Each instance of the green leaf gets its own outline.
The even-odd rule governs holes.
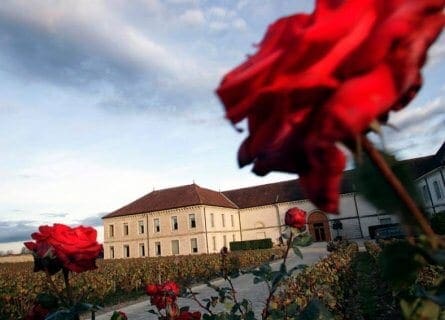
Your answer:
[[[296,245],[292,247],[293,250],[296,255],[301,259],[303,259],[303,256],[301,251],[297,245]]]
[[[270,273],[272,270],[270,264],[267,262],[263,264],[259,267],[259,270],[265,273]]]
[[[115,311],[114,311],[111,318],[109,319],[112,320],[122,320],[127,319],[123,317],[119,312]]]
[[[443,282],[439,285],[437,289],[431,292],[425,291],[422,287],[419,291],[421,292],[418,296],[428,299],[442,307],[445,307],[445,281],[441,281]]]
[[[300,320],[330,320],[334,319],[334,317],[328,310],[319,300],[314,299],[309,302],[309,303],[306,307],[300,314],[298,318]]]
[[[231,313],[235,313],[240,309],[240,305],[239,303],[235,303],[231,309],[230,311]]]
[[[263,278],[255,277],[254,276],[253,283],[255,284],[265,281]]]
[[[180,312],[186,312],[190,310],[190,307],[189,306],[185,306],[180,308]]]
[[[273,320],[281,320],[285,318],[285,315],[283,311],[279,309],[271,309],[273,310],[269,310],[269,315],[268,319]]]
[[[300,309],[299,305],[295,302],[294,302],[289,305],[288,305],[286,309],[287,313],[287,314],[291,316],[296,314],[299,310]]]
[[[79,302],[72,308],[73,311],[79,313],[87,311],[96,311],[100,309],[101,308],[97,306],[92,304],[85,303]]]
[[[37,295],[36,299],[37,303],[44,307],[44,308],[49,310],[56,309],[58,306],[58,298],[52,294],[50,293],[41,293]]]
[[[253,311],[248,311],[246,314],[246,318],[244,319],[249,320],[254,320],[256,319]]]
[[[285,263],[282,263],[280,266],[280,272],[284,274],[287,274],[287,267]]]
[[[74,313],[70,310],[65,309],[61,309],[51,314],[44,319],[47,320],[75,320],[78,315]]]
[[[273,272],[272,280],[271,282],[272,286],[272,290],[275,290],[276,288],[284,277],[288,274],[287,273],[283,273],[279,271],[274,271],[276,272]]]
[[[422,267],[422,259],[419,259],[420,255],[420,250],[416,247],[406,242],[398,241],[400,242],[395,242],[388,245],[382,250],[378,260],[381,270],[382,278],[388,282],[397,289],[407,288],[415,282],[418,270]]]
[[[301,234],[295,237],[292,243],[292,247],[295,248],[296,246],[299,247],[305,247],[311,245],[313,242],[312,236],[307,233],[303,233],[305,234]]]

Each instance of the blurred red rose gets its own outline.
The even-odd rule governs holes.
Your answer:
[[[179,288],[178,284],[172,281],[167,281],[162,285],[162,289],[160,289],[166,293],[174,294],[174,295],[178,296],[180,292],[180,288]]]
[[[30,236],[37,242],[26,242],[25,245],[31,250],[40,255],[44,252],[44,248],[50,248],[50,250],[60,261],[66,269],[76,272],[83,272],[88,270],[97,269],[95,261],[102,250],[102,246],[96,240],[97,233],[94,228],[81,226],[73,228],[62,224],[54,224],[52,227],[47,225],[39,227],[39,232],[34,233]]]
[[[285,215],[285,223],[286,225],[291,227],[296,228],[302,231],[305,229],[306,221],[306,215],[307,215],[305,211],[296,207],[288,210]]]
[[[197,320],[201,319],[201,313],[198,311],[192,312],[186,311],[182,311],[176,319],[177,320]]]
[[[157,285],[153,284],[148,284],[147,286],[146,284],[145,290],[146,294],[150,296],[157,294],[159,290]]]
[[[170,305],[175,303],[176,299],[180,292],[180,288],[177,283],[171,281],[167,281],[161,285],[151,284],[146,285],[145,290],[146,294],[150,296],[150,300],[151,304],[156,306],[159,309],[164,309],[171,306]]]
[[[45,308],[41,305],[37,303],[33,305],[33,306],[26,315],[23,319],[24,320],[44,320],[50,312],[49,310]]]
[[[309,199],[322,210],[329,212],[337,212],[341,177],[345,164],[345,157],[335,144],[339,141],[353,149],[356,137],[368,130],[371,122],[375,120],[386,121],[389,111],[401,109],[415,96],[422,83],[420,69],[425,63],[427,50],[441,32],[445,21],[443,11],[445,0],[317,0],[313,14],[297,14],[280,19],[270,26],[257,52],[225,76],[216,92],[226,108],[226,116],[233,124],[248,118],[249,135],[239,149],[238,160],[241,167],[254,162],[253,171],[259,175],[264,175],[272,171],[281,171],[299,174],[301,184]]]

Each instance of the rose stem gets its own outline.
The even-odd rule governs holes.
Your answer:
[[[227,266],[226,261],[227,257],[227,253],[223,253],[225,254],[221,254],[221,266],[223,278],[229,283],[231,290],[232,297],[235,304],[240,305],[238,301],[237,302],[236,291],[229,275],[228,274]],[[244,317],[244,313],[240,306],[238,308],[242,316],[243,319]]]
[[[65,268],[63,268],[63,274],[66,288],[69,301],[70,304],[74,303],[73,302],[72,292],[71,287],[69,283],[69,270]]]
[[[201,308],[207,311],[210,315],[214,315],[210,308],[203,305],[199,299],[197,299],[195,291],[194,293],[190,287],[187,287],[187,288],[192,296],[192,300],[194,300],[199,306]]]
[[[62,302],[66,303],[66,301],[62,294],[58,291],[50,274],[49,275],[49,271],[45,268],[45,273],[48,281],[52,289],[56,294]]]
[[[269,305],[274,293],[276,290],[277,286],[276,285],[275,289],[270,287],[269,283],[266,282],[268,287],[269,292],[269,296],[267,297],[266,304],[262,312],[262,319],[267,319],[267,318],[269,315],[268,308],[269,310]],[[285,265],[288,255],[290,249],[292,245],[293,235],[291,231],[290,237],[287,242],[287,246],[283,259],[282,265]]]
[[[419,224],[424,233],[431,239],[431,243],[434,248],[437,244],[437,239],[436,235],[429,224],[427,220],[422,213],[412,198],[403,186],[400,181],[395,175],[382,156],[379,152],[368,139],[364,136],[362,136],[361,141],[361,145],[366,152],[369,156],[371,160],[374,164],[378,168],[382,175],[392,188],[411,214],[412,214]]]

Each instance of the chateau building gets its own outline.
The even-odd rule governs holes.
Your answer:
[[[339,235],[346,239],[366,238],[370,237],[369,227],[377,225],[398,222],[398,216],[385,212],[380,212],[356,192],[351,175],[355,173],[351,170],[344,172],[341,189],[339,215],[325,213],[315,208],[311,202],[305,198],[297,180],[293,180],[221,192],[203,188],[195,184],[154,191],[103,217],[104,231],[104,255],[105,259],[209,253],[215,253],[233,241],[271,238],[274,243],[278,243],[284,226],[284,215],[289,208],[298,207],[308,212],[307,226],[315,241],[328,241]],[[435,155],[405,161],[412,170],[424,198],[425,206],[430,214],[445,211],[445,143]],[[342,223],[342,230],[333,230],[333,223],[339,219]]]

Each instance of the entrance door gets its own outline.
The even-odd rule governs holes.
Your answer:
[[[326,241],[326,236],[325,232],[324,225],[323,223],[314,223],[314,227],[315,239],[316,242],[322,242]]]
[[[308,218],[308,225],[309,231],[314,241],[319,242],[330,241],[331,237],[328,219],[324,213],[320,211],[315,211],[310,214]]]

